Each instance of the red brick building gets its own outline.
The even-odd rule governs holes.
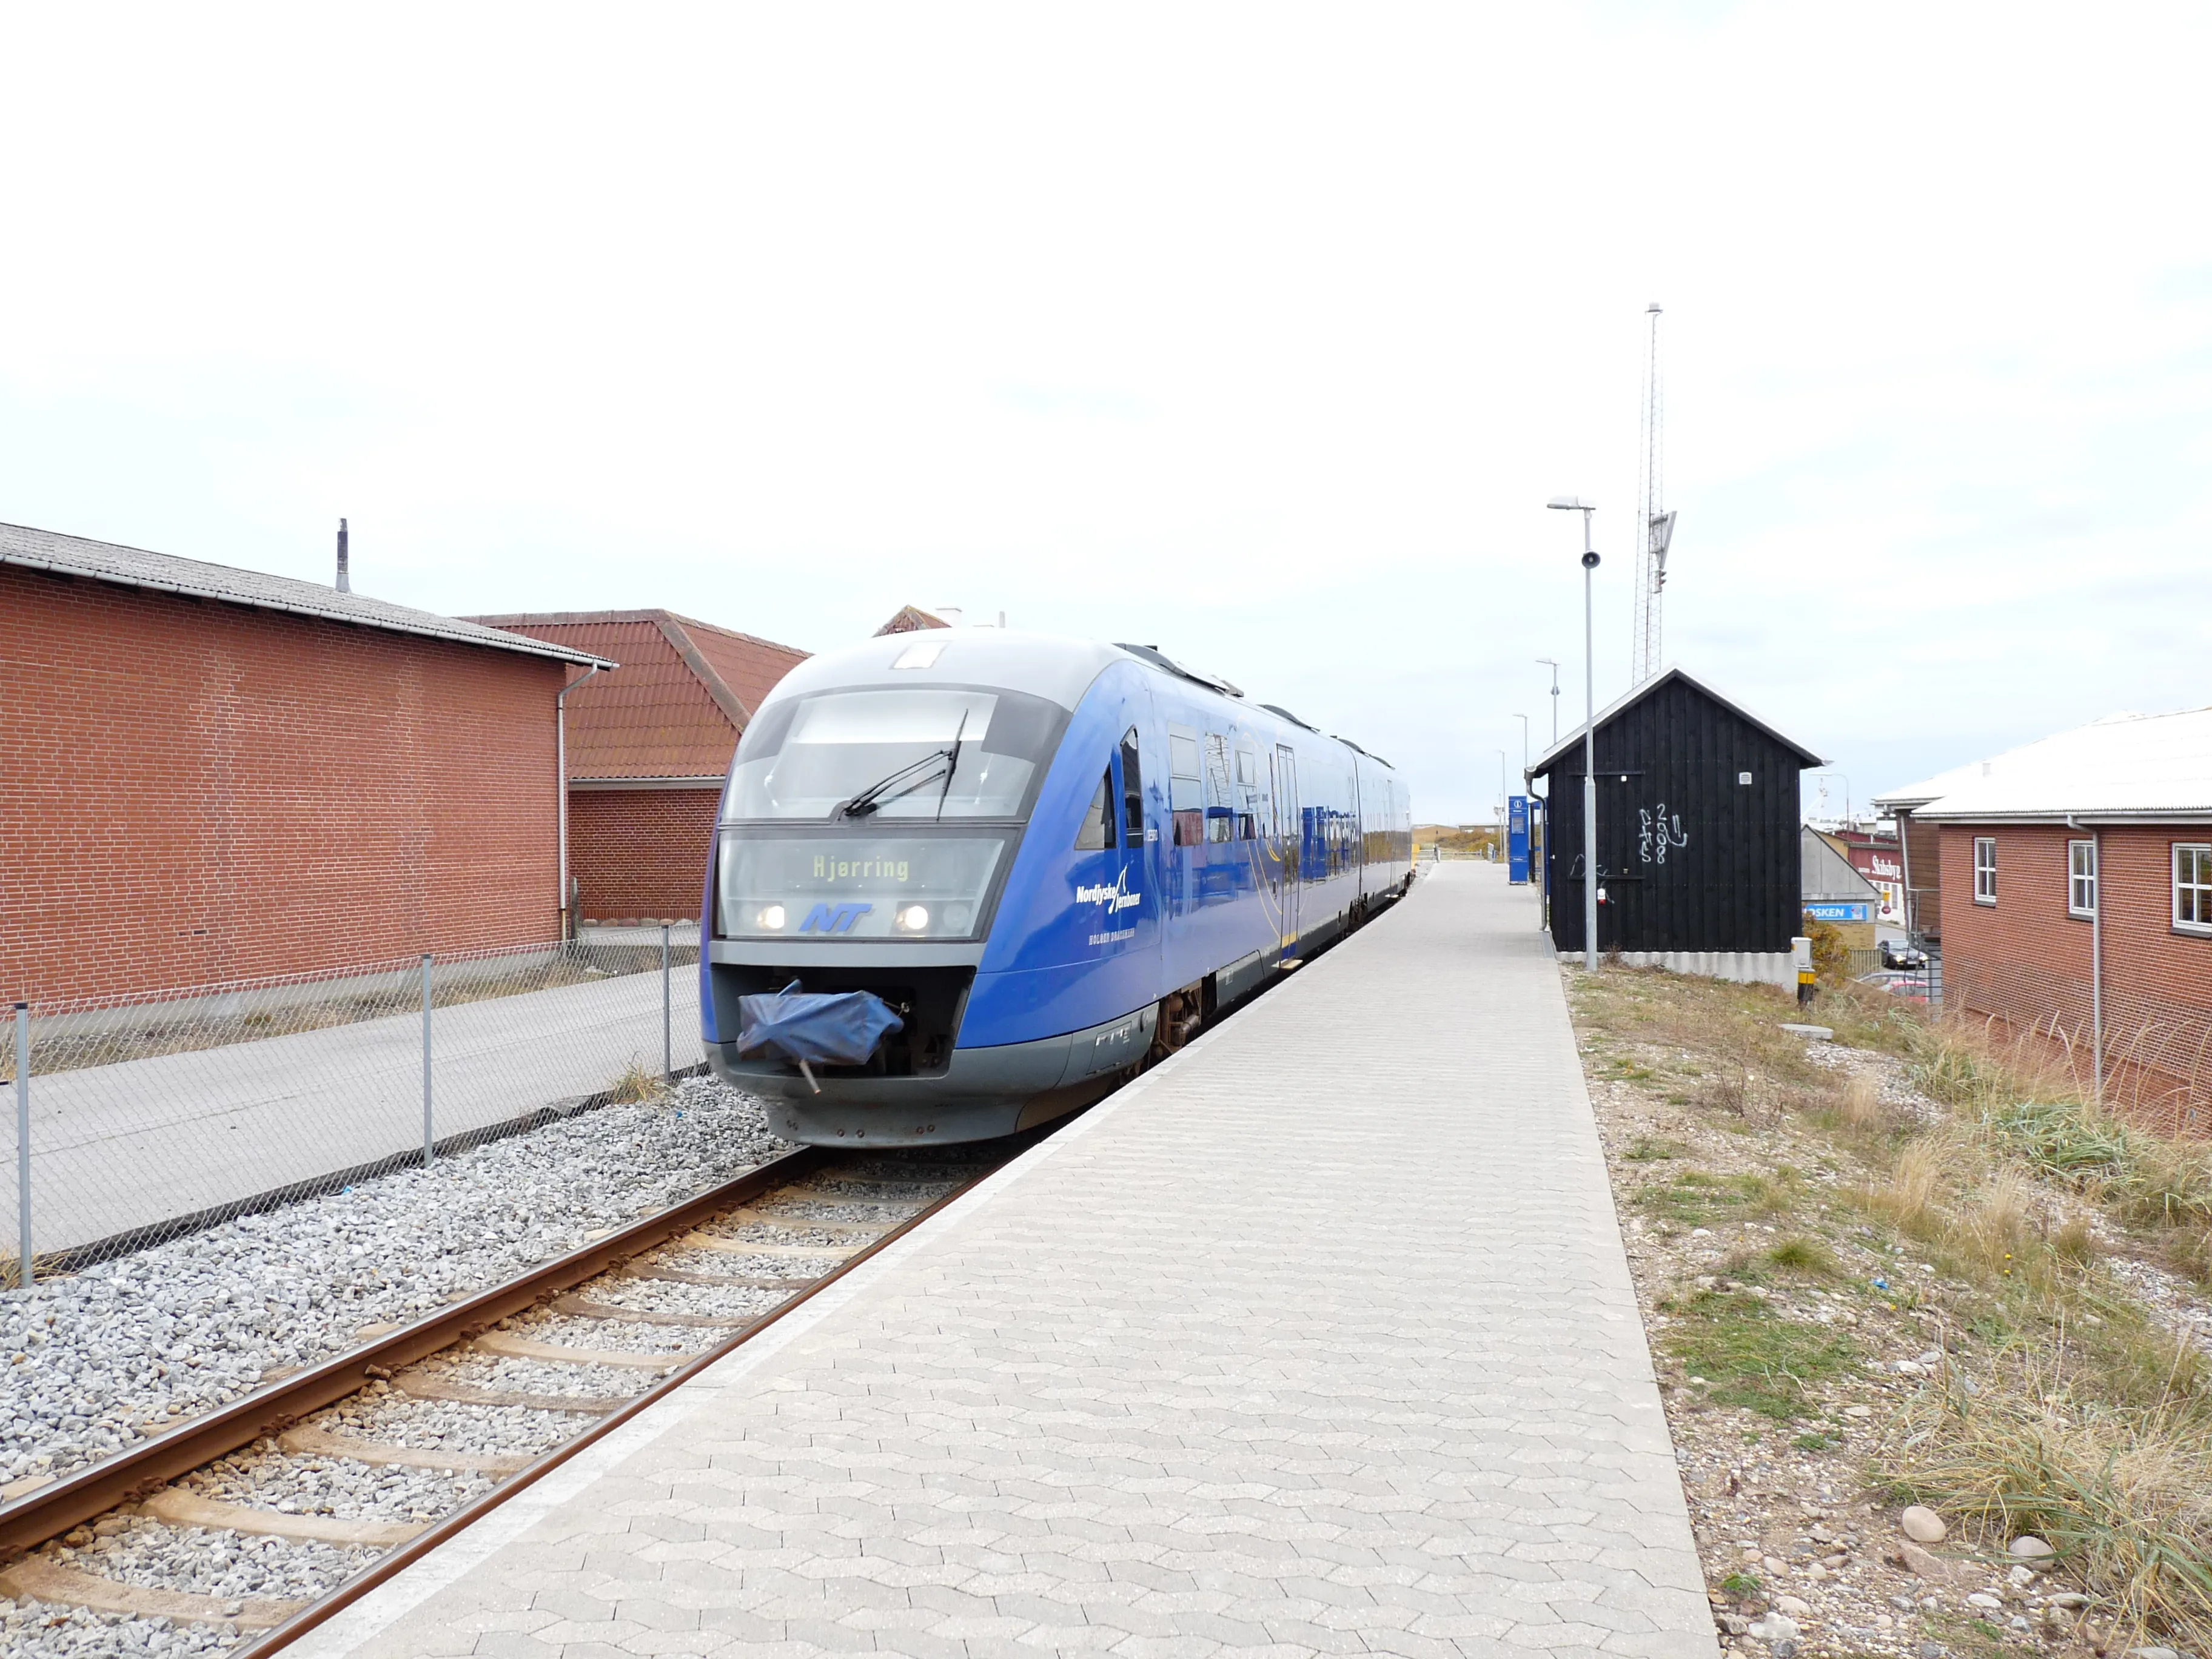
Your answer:
[[[554,939],[560,930],[556,698],[592,654],[310,583],[10,526],[0,528],[0,995],[40,1000],[164,990]]]
[[[708,851],[721,789],[737,742],[763,696],[807,653],[659,610],[507,615],[471,620],[618,660],[621,665],[581,684],[567,698],[569,867],[580,916],[590,923],[684,921],[700,915]]]
[[[2031,1043],[2074,1070],[2085,1087],[2148,1121],[2202,1133],[2212,1128],[2212,709],[2103,720],[1943,775],[1911,812],[1938,844],[1945,1009]]]

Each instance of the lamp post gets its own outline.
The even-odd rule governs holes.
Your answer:
[[[1559,683],[1559,663],[1556,659],[1539,658],[1535,659],[1539,664],[1550,666],[1553,672],[1551,690],[1553,717],[1552,743],[1556,745],[1559,737],[1559,699],[1560,693]]]
[[[1841,778],[1844,783],[1846,793],[1846,810],[1844,818],[1844,828],[1847,832],[1855,827],[1851,809],[1850,781],[1848,775],[1832,769],[1826,769],[1821,771],[1808,775],[1815,777],[1833,776]]]
[[[1506,862],[1506,837],[1508,811],[1508,751],[1501,748],[1498,752],[1499,756],[1501,794],[1498,807],[1498,831],[1495,852],[1498,861]]]
[[[1591,520],[1595,507],[1576,496],[1560,496],[1547,501],[1547,508],[1581,512],[1584,524],[1584,547],[1581,562],[1585,573],[1585,659],[1586,678],[1585,772],[1583,808],[1584,920],[1585,923],[1584,963],[1587,971],[1595,971],[1597,965],[1597,932],[1596,788],[1595,775],[1593,577],[1601,558],[1591,547]]]
[[[1528,716],[1524,714],[1516,714],[1513,717],[1520,720],[1523,726],[1523,744],[1524,754],[1523,775],[1525,790],[1528,777],[1529,759],[1529,738]]]

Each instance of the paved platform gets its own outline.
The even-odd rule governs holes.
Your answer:
[[[309,1637],[295,1653],[333,1656],[898,1653],[952,1659],[1094,1652],[1125,1656],[1557,1653],[1713,1657],[1718,1650],[1557,974],[1528,899],[1492,868],[1445,865],[1394,910],[775,1327],[663,1407],[641,1416]]]

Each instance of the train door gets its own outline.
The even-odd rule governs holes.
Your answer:
[[[1299,934],[1299,896],[1302,881],[1300,865],[1302,842],[1295,751],[1286,744],[1276,749],[1273,799],[1273,826],[1277,868],[1279,872],[1280,948],[1287,951],[1295,948]]]

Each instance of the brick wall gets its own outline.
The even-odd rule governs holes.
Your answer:
[[[2176,841],[2212,841],[2212,830],[2203,827],[2123,826],[2101,829],[2104,1026],[2107,1098],[2164,1126],[2212,1129],[2212,939],[2176,933],[2172,924],[2171,848]],[[2086,1089],[2092,1077],[2091,923],[2067,915],[2067,842],[2083,835],[2061,827],[1982,827],[1997,843],[1997,902],[1989,907],[1972,902],[1972,826],[1945,824],[1942,832],[1944,980],[1947,1011],[2000,1022],[2008,1033],[2037,1044],[2043,1055],[2071,1066]]]
[[[696,919],[700,914],[705,870],[720,793],[716,788],[598,789],[573,789],[570,797],[569,827],[571,871],[580,887],[580,914],[587,921],[599,922]]]
[[[313,970],[403,956],[548,939],[558,933],[554,699],[567,671],[555,661],[0,566],[0,994],[38,999],[138,992]]]

